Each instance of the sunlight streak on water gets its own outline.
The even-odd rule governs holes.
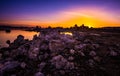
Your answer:
[[[62,32],[59,34],[71,35],[72,37],[72,33],[70,32]]]

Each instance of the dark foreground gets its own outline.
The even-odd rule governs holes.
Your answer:
[[[69,35],[61,34],[60,33],[56,31],[52,31],[52,32],[49,31],[45,33],[42,33],[38,36],[35,35],[31,41],[24,39],[24,36],[19,35],[13,43],[10,43],[8,40],[7,42],[9,45],[9,47],[0,49],[0,76],[120,76],[120,35],[119,33],[99,32],[73,32],[73,35]]]

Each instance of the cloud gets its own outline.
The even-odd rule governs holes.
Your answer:
[[[75,16],[79,17],[77,16],[87,17],[89,18],[94,17],[83,13],[78,12],[64,12],[64,14]]]

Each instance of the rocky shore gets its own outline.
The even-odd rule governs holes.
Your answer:
[[[3,48],[0,49],[0,76],[120,76],[120,34],[109,33],[101,32],[80,32],[78,31],[72,32],[72,35],[62,34],[60,32],[54,31],[48,31],[46,32],[42,32],[38,35],[40,36],[34,35],[32,40],[30,40],[24,39],[24,36],[20,35],[13,41],[15,42],[6,41],[9,45],[9,47]]]

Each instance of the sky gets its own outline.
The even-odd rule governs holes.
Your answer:
[[[76,24],[80,25],[83,24],[84,24],[90,27],[106,27],[110,26],[112,27],[116,27],[120,26],[120,0],[0,0],[0,24],[6,24],[19,25],[34,26],[39,25],[37,26],[47,27],[49,26],[56,27],[60,26],[65,27],[70,27]]]

